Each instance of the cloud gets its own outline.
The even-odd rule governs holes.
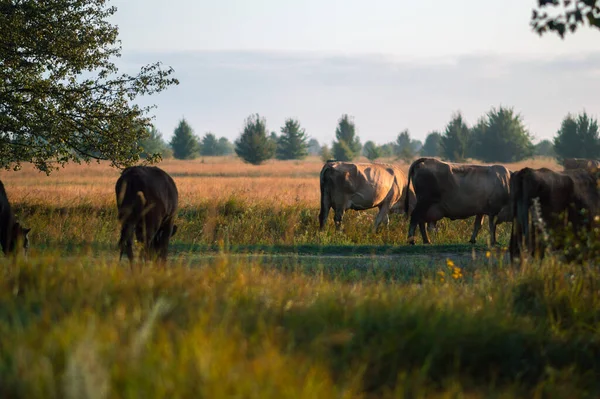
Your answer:
[[[204,52],[140,53],[125,54],[117,63],[125,72],[132,72],[142,65],[160,60],[175,69],[175,74],[181,81],[180,85],[141,102],[158,104],[155,123],[167,139],[183,115],[201,136],[209,130],[232,139],[238,136],[244,120],[249,114],[257,112],[266,117],[269,129],[278,131],[286,117],[297,117],[310,135],[322,142],[330,142],[333,138],[337,120],[344,112],[353,115],[362,141],[373,140],[380,143],[394,140],[399,131],[407,127],[414,138],[423,140],[429,131],[443,129],[454,111],[461,110],[469,122],[473,123],[493,106],[510,106],[520,113],[528,128],[538,139],[551,138],[559,127],[562,119],[569,112],[575,113],[585,109],[593,114],[600,106],[599,92],[600,52],[565,58],[539,58],[516,56],[474,55],[428,59],[402,59],[379,54],[351,56],[302,53],[208,51]]]

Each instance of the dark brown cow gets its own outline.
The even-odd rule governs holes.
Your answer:
[[[420,158],[411,164],[408,174],[408,185],[412,181],[417,200],[416,206],[412,212],[408,234],[409,243],[414,245],[416,225],[419,225],[423,241],[426,245],[431,243],[425,229],[425,222],[434,222],[446,217],[452,220],[468,218],[472,216],[476,216],[474,227],[470,242],[475,243],[477,235],[482,225],[484,215],[488,215],[491,240],[492,245],[496,244],[495,233],[497,224],[512,220],[509,204],[509,189],[510,173],[504,166],[498,165],[485,166],[481,165],[462,164],[443,162],[433,158]],[[408,202],[404,207],[408,209]]]
[[[597,187],[597,180],[596,173],[586,169],[577,169],[560,172],[555,172],[546,168],[537,169],[525,168],[513,174],[510,184],[511,189],[511,206],[514,217],[509,248],[511,261],[521,257],[523,248],[530,254],[534,255],[536,248],[536,230],[530,217],[530,211],[535,197],[539,199],[541,217],[546,225],[549,232],[565,226],[567,222],[571,222],[574,233],[583,227],[590,227],[594,216],[599,214],[600,208],[600,198]],[[580,212],[581,208],[588,210],[585,215]],[[562,212],[567,219],[562,219],[558,217]],[[539,254],[543,256],[543,251]]]
[[[8,199],[3,183],[0,180],[0,244],[5,255],[17,255],[17,249],[22,247],[25,253],[27,251],[29,244],[28,235],[31,229],[22,227],[20,223],[16,219]]]
[[[410,189],[407,196],[407,181],[405,173],[394,165],[374,163],[354,163],[334,161],[328,161],[323,167],[320,174],[321,207],[319,216],[320,230],[324,229],[328,216],[331,207],[335,211],[334,220],[337,230],[341,228],[342,218],[347,209],[364,210],[379,207],[379,212],[375,221],[375,232],[379,227],[383,221],[387,226],[389,222],[389,213],[403,213],[402,205],[405,197],[412,205],[406,212],[410,212],[415,202],[414,192]]]
[[[563,162],[564,170],[585,169],[600,169],[600,161],[588,159],[578,158],[565,158]]]
[[[148,260],[157,256],[161,263],[166,262],[169,242],[171,237],[175,234],[177,227],[174,222],[178,206],[178,191],[172,178],[160,168],[147,166],[133,166],[125,169],[117,181],[115,188],[117,199],[118,213],[121,224],[121,233],[119,242],[120,259],[125,252],[129,261],[133,262],[133,238],[134,232],[138,242],[142,243],[144,247],[144,258]]]

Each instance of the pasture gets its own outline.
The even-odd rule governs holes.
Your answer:
[[[0,396],[29,398],[222,397],[272,398],[467,397],[596,397],[600,394],[599,273],[594,269],[563,265],[552,259],[516,270],[506,264],[505,253],[511,225],[503,224],[498,227],[498,247],[488,248],[487,222],[481,229],[476,245],[467,244],[474,221],[441,221],[430,246],[406,246],[408,220],[392,214],[389,227],[376,234],[372,231],[376,210],[346,213],[343,232],[335,233],[331,214],[326,232],[318,232],[320,159],[314,158],[299,162],[273,161],[257,167],[229,158],[207,158],[193,161],[164,161],[159,164],[177,183],[181,206],[166,271],[149,266],[133,274],[125,261],[118,263],[118,230],[114,186],[120,172],[104,164],[70,165],[48,177],[25,165],[22,171],[0,173],[16,215],[31,229],[29,258],[3,262],[3,275],[0,284]],[[524,166],[560,168],[554,161],[543,159],[505,166],[514,171]]]

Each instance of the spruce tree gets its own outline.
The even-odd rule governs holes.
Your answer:
[[[464,161],[467,157],[470,141],[470,130],[464,121],[461,113],[459,112],[453,115],[452,119],[448,124],[442,137],[441,143],[442,155],[447,160],[460,162]]]
[[[338,121],[338,125],[336,129],[336,137],[337,141],[334,141],[332,148],[333,154],[336,160],[343,161],[351,161],[358,157],[362,148],[359,137],[356,135],[355,128],[355,124],[347,114],[344,114]]]
[[[305,132],[305,129],[301,128],[300,123],[296,120],[290,118],[286,120],[284,125],[281,129],[281,135],[278,140],[277,145],[277,159],[283,160],[302,159],[308,155],[308,138]]]
[[[381,153],[380,149],[374,142],[369,140],[365,144],[363,148],[363,153],[367,159],[371,161],[375,161],[377,158],[381,157]]]
[[[260,117],[258,113],[250,116],[246,119],[244,129],[240,136],[235,142],[235,153],[246,162],[254,165],[258,165],[269,159],[274,157],[276,146],[276,142],[267,135],[266,120]]]
[[[198,151],[199,145],[197,137],[195,136],[191,127],[183,117],[179,123],[178,127],[174,130],[174,134],[171,140],[170,144],[173,150],[173,154],[176,159],[194,159]]]
[[[560,162],[565,158],[577,158],[596,159],[600,158],[600,139],[599,135],[598,122],[595,118],[591,117],[585,112],[575,116],[568,114],[563,120],[561,126],[554,139],[554,149]]]
[[[202,138],[201,145],[200,154],[204,156],[214,156],[218,155],[219,145],[218,141],[216,137],[213,133],[209,132]]]

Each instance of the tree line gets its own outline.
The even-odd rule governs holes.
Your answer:
[[[401,131],[394,141],[379,145],[370,139],[362,146],[353,118],[346,114],[341,116],[336,127],[335,139],[330,145],[321,146],[317,140],[309,137],[297,119],[287,118],[279,133],[273,131],[268,133],[266,119],[255,113],[245,120],[244,128],[233,144],[225,137],[218,138],[210,131],[201,138],[196,136],[185,118],[180,121],[169,144],[164,142],[160,133],[153,127],[149,129],[147,138],[139,142],[144,154],[160,153],[164,157],[172,156],[178,159],[191,159],[199,156],[215,156],[235,154],[248,163],[258,165],[270,159],[289,160],[303,159],[308,155],[320,155],[323,160],[334,159],[342,161],[353,161],[362,155],[371,161],[390,157],[408,162],[417,156],[430,156],[461,163],[469,159],[475,159],[488,163],[498,162],[503,163],[517,162],[533,156],[543,156],[554,157],[561,161],[565,158],[576,157],[594,159],[600,158],[600,138],[597,120],[584,112],[565,116],[552,141],[544,140],[534,145],[532,136],[525,127],[522,117],[511,108],[503,107],[493,108],[470,127],[460,112],[454,114],[443,130],[430,132],[424,142],[412,138],[408,129]]]

